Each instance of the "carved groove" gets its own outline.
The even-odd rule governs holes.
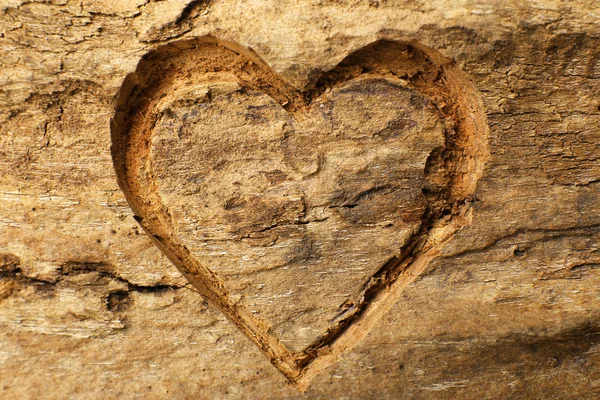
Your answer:
[[[136,72],[126,78],[121,91],[114,119],[111,123],[113,160],[119,183],[138,221],[155,243],[202,295],[214,304],[252,341],[264,352],[274,366],[299,388],[303,388],[310,378],[332,362],[345,350],[361,339],[399,297],[402,290],[419,276],[457,229],[468,223],[470,218],[470,204],[487,156],[487,127],[482,105],[473,86],[458,66],[435,51],[419,44],[388,41],[379,41],[351,54],[335,68],[318,78],[311,89],[301,92],[286,83],[249,50],[208,37],[167,44],[146,55],[139,64]],[[229,74],[242,87],[266,93],[292,115],[302,114],[327,91],[359,77],[372,77],[402,80],[429,99],[445,123],[445,146],[431,152],[425,168],[426,181],[423,193],[427,204],[419,229],[395,256],[388,260],[343,307],[333,326],[304,351],[292,353],[268,331],[268,327],[242,304],[231,297],[220,277],[199,262],[175,231],[172,218],[160,195],[151,153],[151,137],[158,118],[161,100],[176,88],[210,81],[217,74]],[[393,191],[394,187],[377,187],[361,193],[338,206],[351,208],[376,191],[385,193]],[[240,199],[231,199],[226,205],[231,209],[238,207]]]

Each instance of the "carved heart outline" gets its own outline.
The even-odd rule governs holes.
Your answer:
[[[415,42],[380,40],[358,50],[349,55],[333,69],[318,76],[307,90],[301,92],[286,82],[252,51],[236,44],[206,36],[172,43],[159,47],[144,56],[133,73],[127,76],[121,88],[114,117],[111,121],[112,155],[118,182],[138,222],[161,251],[167,256],[198,292],[226,315],[267,357],[276,368],[299,389],[304,388],[313,376],[332,363],[347,349],[355,345],[398,299],[403,289],[417,278],[457,230],[470,222],[473,195],[488,154],[487,142],[488,130],[482,102],[469,79],[455,63],[431,48]],[[233,75],[243,86],[266,93],[291,114],[308,107],[324,90],[361,76],[401,78],[409,83],[409,87],[422,93],[434,104],[447,124],[445,148],[430,155],[426,167],[431,173],[430,180],[437,184],[435,190],[424,192],[428,205],[420,230],[401,250],[401,257],[394,257],[384,264],[364,286],[360,303],[333,328],[327,331],[317,343],[298,353],[292,353],[268,332],[268,328],[250,313],[244,305],[232,300],[223,282],[214,272],[200,264],[176,233],[169,211],[161,199],[151,157],[151,136],[158,117],[157,108],[161,99],[175,84],[208,81],[223,73]]]

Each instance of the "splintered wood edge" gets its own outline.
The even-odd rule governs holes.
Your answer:
[[[352,53],[333,69],[321,75],[310,90],[302,93],[290,85],[274,72],[252,51],[236,44],[207,36],[167,44],[145,55],[134,72],[125,79],[119,95],[115,114],[111,123],[112,155],[118,182],[138,222],[153,241],[200,293],[224,313],[265,355],[276,368],[299,390],[304,390],[312,377],[337,360],[344,351],[356,345],[398,300],[404,288],[418,278],[457,230],[469,223],[474,192],[489,154],[487,145],[488,131],[483,105],[472,83],[456,64],[433,49],[418,43],[380,40]],[[250,313],[245,306],[231,299],[223,281],[213,272],[199,263],[174,231],[171,215],[160,197],[151,159],[151,137],[157,118],[156,108],[160,100],[171,95],[192,76],[197,80],[214,73],[228,74],[235,77],[243,86],[264,92],[291,113],[307,108],[310,102],[326,90],[365,74],[386,78],[400,78],[408,82],[410,87],[428,97],[445,122],[446,147],[430,154],[425,173],[439,189],[425,195],[428,205],[420,229],[400,251],[400,257],[391,259],[364,285],[364,289],[352,312],[302,352],[292,353],[268,332],[268,325]]]

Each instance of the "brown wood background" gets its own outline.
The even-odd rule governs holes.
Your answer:
[[[600,242],[600,5],[586,1],[469,2],[451,1],[308,1],[292,2],[178,1],[67,1],[39,2],[2,0],[0,8],[0,398],[400,398],[596,398],[600,389],[598,333]],[[489,157],[475,193],[470,224],[456,232],[421,277],[406,287],[387,313],[359,341],[311,379],[303,393],[294,388],[222,314],[199,296],[139,227],[117,184],[110,152],[110,123],[125,76],[134,71],[142,56],[162,44],[209,34],[253,49],[281,78],[303,91],[317,73],[331,69],[352,52],[381,38],[421,43],[452,59],[471,79],[481,96],[489,128]]]

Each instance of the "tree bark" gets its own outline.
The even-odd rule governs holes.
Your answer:
[[[596,398],[600,391],[598,297],[600,249],[600,6],[585,1],[477,2],[257,2],[166,0],[51,2],[3,0],[0,10],[0,398],[347,398]]]

